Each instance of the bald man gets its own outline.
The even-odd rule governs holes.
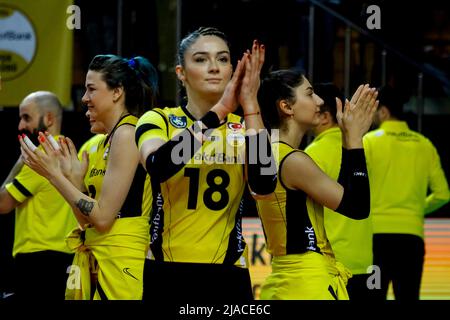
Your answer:
[[[73,257],[65,242],[65,237],[77,224],[71,209],[56,189],[45,179],[28,167],[24,165],[20,157],[0,188],[0,213],[5,214],[11,212],[15,209],[15,231],[13,251],[15,280],[15,299],[31,299],[60,300],[64,299],[67,275],[67,268],[71,265]],[[62,119],[62,108],[58,98],[52,92],[38,91],[30,94],[24,98],[19,107],[20,121],[18,127],[19,132],[27,135],[39,147],[37,138],[39,131],[47,131],[57,138],[60,134]]]

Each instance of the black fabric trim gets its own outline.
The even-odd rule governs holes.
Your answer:
[[[187,116],[192,120],[195,122],[196,121],[198,121],[202,119],[197,119],[187,110],[186,106],[180,106],[182,110],[185,114]],[[218,127],[219,127],[227,123],[228,121],[228,114],[225,118],[224,122],[219,125]]]
[[[297,150],[297,148],[292,147],[289,143],[282,141],[278,141],[274,143],[276,143],[283,144],[288,146],[292,148],[292,149],[296,149],[296,151],[300,151],[302,150]]]
[[[244,204],[244,197],[241,200],[235,216],[235,223],[234,227],[230,233],[227,251],[224,259],[223,264],[228,265],[234,265],[239,258],[242,254],[246,246],[244,238],[242,234],[242,219]]]
[[[12,183],[21,193],[27,197],[30,197],[34,195],[27,189],[16,179],[15,178],[12,182]]]
[[[139,141],[139,140],[142,135],[146,132],[155,129],[161,129],[160,127],[154,124],[148,123],[144,123],[137,128],[135,134],[135,141],[137,146]]]
[[[154,178],[150,177],[151,184],[152,190],[152,210],[150,220],[151,225],[149,230],[150,234],[150,247],[153,255],[156,261],[164,261],[164,256],[162,246],[163,242],[163,238],[162,234],[164,229],[164,198],[162,194],[160,183]]]
[[[164,121],[166,126],[166,135],[169,136],[169,124],[165,114],[161,112],[156,109],[151,110],[153,111],[160,115]]]
[[[184,112],[186,116],[188,116],[191,120],[196,121],[198,121],[198,119],[197,119],[187,110],[186,106],[182,105],[184,106],[181,106],[182,111]]]
[[[305,192],[298,190],[286,190],[286,197],[286,254],[291,254],[304,253],[308,251],[321,252],[317,246],[317,238],[308,213],[306,201],[307,201],[307,196]],[[312,232],[313,236],[313,246],[309,245],[310,240],[308,235]]]
[[[299,150],[293,150],[287,154],[282,160],[279,165],[278,172],[278,177],[280,182],[284,189],[289,190],[294,190],[287,187],[284,183],[282,179],[282,173],[281,175],[282,170],[282,166],[283,166],[285,160],[292,154],[296,152],[302,152]]]
[[[108,135],[107,136],[104,142],[103,148],[104,147],[105,147],[108,141],[111,140],[112,142],[112,138],[115,131],[119,126],[119,124],[122,120],[123,119],[129,116],[134,116],[130,114],[125,114],[127,115],[122,116],[117,122],[113,128],[110,134]],[[136,125],[129,123],[124,123],[120,125],[127,124],[134,126]]]
[[[102,288],[99,282],[97,280],[96,287],[96,288],[100,296],[101,300],[109,300]]]
[[[142,216],[142,203],[144,190],[144,186],[147,173],[141,164],[138,164],[134,177],[126,198],[119,212],[121,218]]]
[[[330,284],[328,287],[328,290],[334,298],[336,300],[338,300],[338,298],[336,294]]]

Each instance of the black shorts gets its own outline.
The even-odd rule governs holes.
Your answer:
[[[150,304],[154,301],[171,301],[175,303],[184,302],[224,302],[228,301],[237,302],[244,302],[253,300],[253,296],[249,271],[248,269],[234,266],[218,264],[188,263],[164,262],[157,262],[153,260],[146,259],[144,267],[144,288],[143,299]]]

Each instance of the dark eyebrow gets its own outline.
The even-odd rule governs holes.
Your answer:
[[[230,55],[230,52],[225,50],[223,51],[221,51],[217,52],[217,55],[223,54],[227,54]],[[193,55],[202,54],[207,54],[210,52],[199,51],[198,52],[194,52]]]

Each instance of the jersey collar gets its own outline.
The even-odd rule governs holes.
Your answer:
[[[396,131],[408,130],[409,128],[408,123],[407,125],[406,121],[392,120],[388,120],[381,123],[380,128],[380,129]]]
[[[193,122],[200,120],[198,119],[197,119],[187,110],[186,105],[181,105],[183,106],[180,106],[182,110],[185,114],[188,117],[193,121],[195,121]],[[227,115],[224,121],[219,127],[226,123],[227,123],[228,119],[228,115]]]

